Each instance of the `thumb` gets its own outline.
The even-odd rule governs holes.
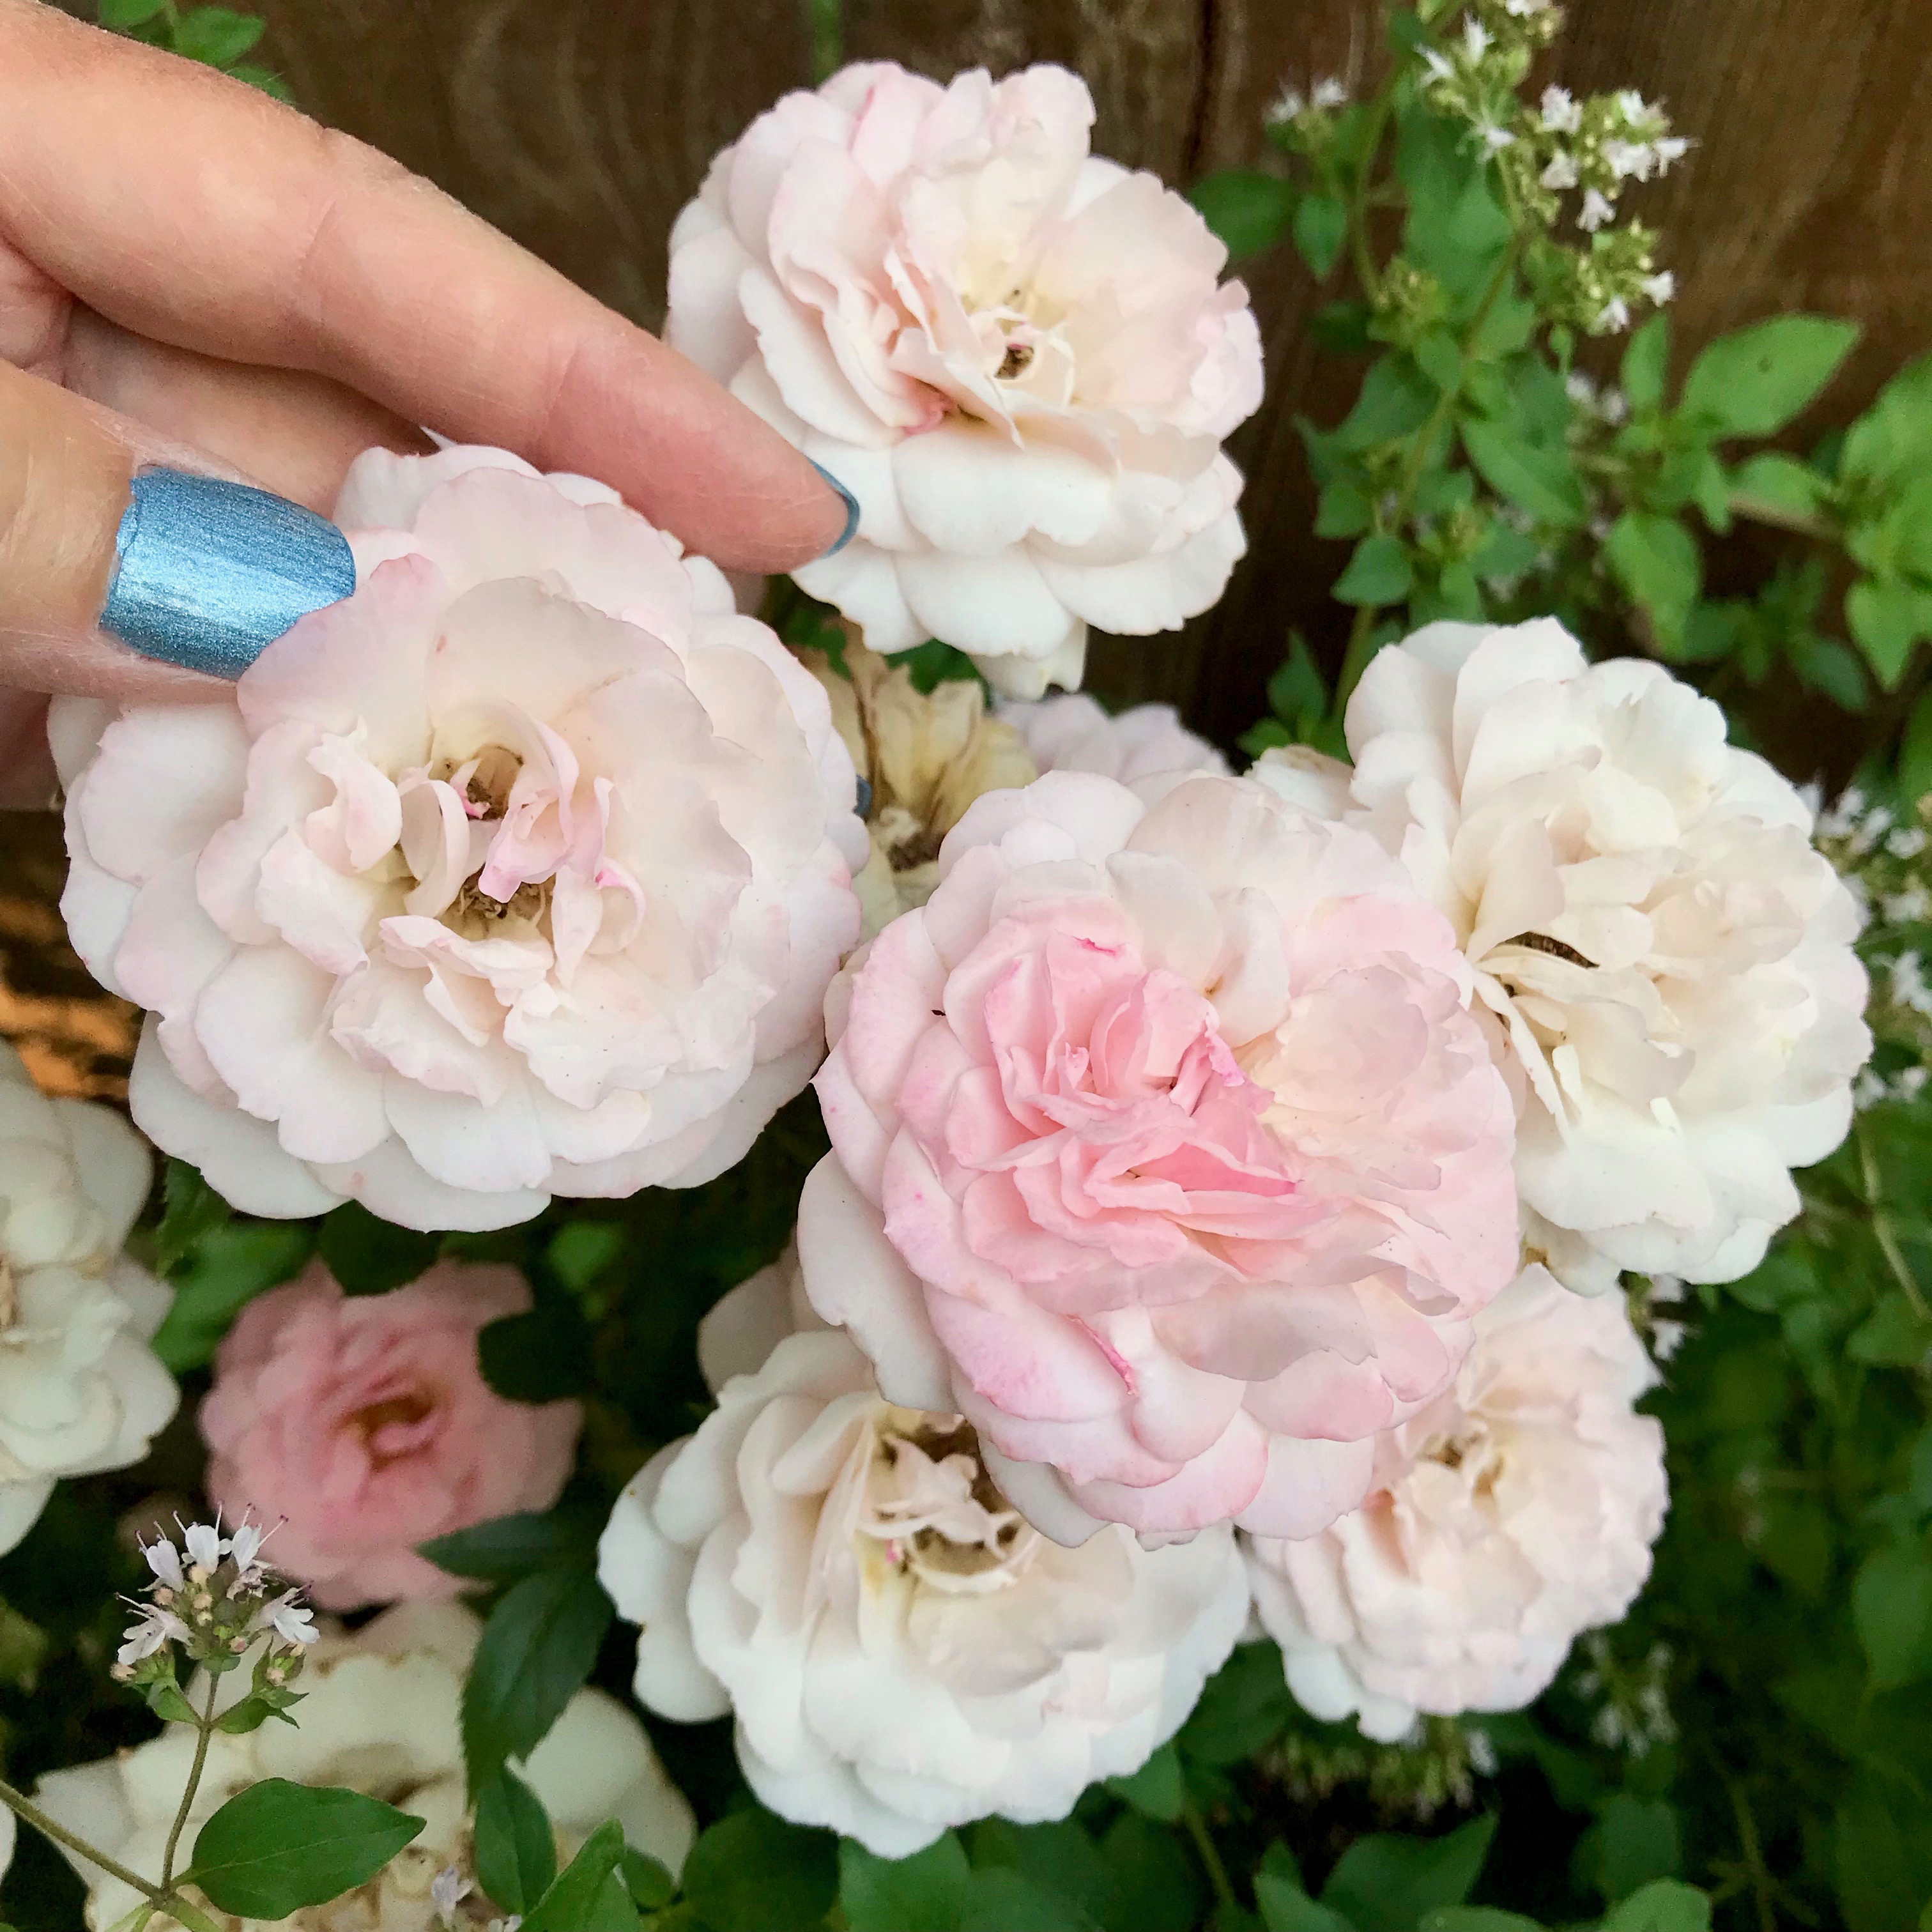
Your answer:
[[[170,442],[51,382],[0,362],[0,687],[126,699],[203,697],[222,679],[232,680],[302,614],[345,596],[355,587],[354,563],[341,533],[314,512],[250,485],[207,454]]]

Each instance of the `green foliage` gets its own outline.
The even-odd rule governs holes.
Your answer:
[[[567,1568],[537,1570],[509,1587],[484,1625],[464,1687],[461,1717],[465,1757],[471,1790],[480,1792],[512,1759],[521,1759],[538,1743],[591,1672],[614,1609],[593,1574]]]
[[[273,72],[244,58],[260,43],[266,26],[262,18],[218,5],[181,6],[174,0],[98,0],[97,18],[102,26],[212,68],[283,100],[290,98],[285,85]]]
[[[684,1876],[685,1896],[710,1932],[771,1932],[817,1924],[831,1907],[838,1888],[838,1842],[829,1833],[791,1825],[754,1808],[724,1817],[704,1832],[688,1857]]]
[[[423,1830],[424,1821],[354,1790],[304,1785],[273,1778],[250,1786],[223,1804],[202,1826],[195,1843],[191,1870],[184,1876],[221,1910],[250,1918],[278,1919],[306,1906],[322,1904],[366,1882]]]
[[[621,1828],[614,1822],[601,1825],[590,1836],[524,1919],[524,1932],[636,1932],[641,1922],[623,1878],[624,1840]]]
[[[482,1786],[476,1798],[474,1823],[475,1856],[478,1882],[491,1899],[509,1911],[519,1913],[532,1910],[556,1875],[556,1850],[553,1828],[541,1802],[520,1779],[505,1767]]]

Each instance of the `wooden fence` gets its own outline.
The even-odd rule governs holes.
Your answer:
[[[262,0],[271,23],[266,50],[308,111],[373,142],[433,178],[621,310],[651,324],[662,317],[665,235],[712,154],[780,93],[811,78],[805,0]],[[1688,164],[1634,199],[1680,278],[1680,346],[1767,314],[1804,308],[1858,318],[1868,333],[1829,407],[1849,416],[1899,362],[1932,346],[1932,0],[1575,0],[1549,76],[1582,92],[1626,84],[1664,100],[1696,146]],[[844,0],[841,28],[846,58],[891,57],[934,74],[1052,58],[1081,72],[1099,101],[1098,149],[1178,182],[1256,156],[1264,106],[1283,81],[1356,76],[1379,55],[1376,0]],[[1304,326],[1316,302],[1310,278],[1282,250],[1251,277],[1266,333],[1271,380],[1267,407],[1238,437],[1252,550],[1223,603],[1179,640],[1102,641],[1094,652],[1094,683],[1114,698],[1167,698],[1224,740],[1253,718],[1291,624],[1336,652],[1341,616],[1324,596],[1342,557],[1310,534],[1312,505],[1293,418],[1331,420],[1345,408],[1352,373],[1316,353]]]

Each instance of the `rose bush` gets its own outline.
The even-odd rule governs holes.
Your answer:
[[[860,623],[873,650],[892,654],[935,637],[971,653],[998,689],[1025,698],[1080,680],[1088,625],[1135,635],[1174,628],[1216,601],[1245,544],[1235,507],[1241,479],[1219,446],[1262,398],[1260,334],[1240,283],[1217,284],[1227,251],[1180,196],[1088,152],[1094,105],[1084,82],[1058,67],[1034,66],[994,82],[979,70],[941,86],[887,62],[848,67],[815,92],[789,94],[721,154],[673,231],[667,335],[848,488],[861,509],[856,538],[844,550],[797,572],[798,582]]]
[[[1071,1544],[1110,1520],[1150,1532],[1184,1532],[1232,1518],[1270,1535],[1309,1535],[1359,1502],[1369,1480],[1374,1434],[1411,1414],[1454,1376],[1474,1313],[1516,1270],[1510,1099],[1468,1005],[1469,977],[1447,925],[1366,835],[1301,814],[1256,784],[1206,775],[1186,778],[1151,807],[1110,778],[1054,772],[1024,790],[982,796],[947,840],[934,895],[854,957],[827,1001],[832,1052],[817,1082],[834,1150],[806,1184],[798,1232],[808,1292],[823,1317],[850,1326],[894,1402],[962,1412],[980,1432],[995,1480],[1037,1526]]]
[[[472,1884],[475,1914],[442,1922],[432,1913],[431,1883],[451,1868],[473,1882],[475,1870],[465,1789],[460,1724],[461,1687],[482,1628],[474,1613],[455,1604],[400,1605],[352,1632],[325,1630],[300,1682],[304,1695],[295,1726],[270,1724],[241,1736],[215,1733],[190,1822],[198,1825],[232,1796],[266,1778],[354,1789],[380,1797],[427,1821],[424,1832],[370,1882],[328,1904],[273,1922],[288,1932],[426,1932],[440,1922],[480,1928],[496,1915]],[[690,1807],[667,1776],[637,1718],[604,1691],[578,1691],[520,1772],[550,1815],[564,1857],[603,1820],[616,1817],[632,1844],[678,1870],[695,1833]],[[194,1737],[176,1728],[118,1757],[56,1772],[41,1780],[34,1796],[52,1817],[137,1870],[159,1869],[160,1851],[179,1802]],[[121,1880],[76,1864],[89,1888],[86,1922],[90,1932],[105,1932],[142,1901]],[[256,1932],[267,1923],[212,1912],[221,1932]],[[226,1709],[247,1687],[246,1675],[223,1678],[219,1706]],[[177,1922],[165,1914],[152,1924],[174,1932]]]
[[[749,1352],[789,1318],[788,1270],[771,1269],[723,1306],[703,1344],[709,1372],[727,1372],[716,1409],[694,1436],[658,1452],[620,1497],[601,1545],[600,1577],[624,1616],[640,1625],[635,1688],[646,1707],[686,1721],[733,1714],[740,1763],[760,1800],[784,1816],[837,1828],[885,1858],[906,1856],[956,1824],[994,1814],[1027,1822],[1063,1817],[1094,1779],[1131,1773],[1177,1728],[1232,1645],[1248,1612],[1246,1579],[1225,1526],[1184,1546],[1148,1552],[1117,1528],[1070,1552],[1042,1538],[1000,1494],[961,1417],[915,1412],[882,1400],[866,1359],[844,1335],[824,1330],[784,1335],[752,1372]]]
[[[760,624],[735,614],[724,580],[593,484],[540,476],[501,452],[454,448],[420,460],[371,451],[354,466],[337,509],[356,550],[361,586],[350,598],[306,618],[250,667],[231,702],[130,708],[116,718],[80,700],[59,706],[53,734],[69,789],[70,878],[63,904],[76,946],[103,983],[152,1010],[133,1076],[135,1118],[160,1146],[196,1163],[234,1204],[268,1216],[313,1215],[350,1196],[412,1228],[489,1228],[527,1218],[555,1194],[606,1196],[704,1180],[738,1160],[774,1109],[802,1087],[821,1052],[819,997],[860,922],[850,872],[866,858],[850,764],[820,688]]]
[[[1529,1242],[1572,1286],[1604,1287],[1624,1268],[1720,1282],[1748,1273],[1800,1204],[1790,1170],[1821,1160],[1847,1131],[1852,1078],[1869,1053],[1864,972],[1852,948],[1861,917],[1850,892],[1810,843],[1812,814],[1792,785],[1758,756],[1729,745],[1723,711],[1657,664],[1622,658],[1594,664],[1553,620],[1508,628],[1436,623],[1374,658],[1348,708],[1351,819],[1372,831],[1456,926],[1484,1002],[1501,1021],[1521,1096],[1516,1173]]]
[[[168,1312],[170,1290],[122,1251],[148,1192],[153,1166],[148,1150],[124,1122],[105,1106],[42,1096],[14,1049],[0,1041],[0,1552],[13,1549],[32,1528],[61,1478],[123,1468],[141,1460],[178,1406],[176,1382],[146,1344]]]
[[[454,1594],[461,1582],[416,1552],[417,1545],[476,1523],[554,1504],[572,1467],[582,1412],[574,1401],[534,1405],[506,1400],[486,1385],[478,1368],[477,1334],[488,1323],[528,1310],[530,1290],[508,1268],[442,1263],[410,1285],[379,1296],[348,1298],[318,1262],[301,1278],[250,1301],[223,1342],[199,1424],[210,1452],[207,1493],[234,1519],[248,1511],[277,1528],[275,1562],[322,1607],[346,1611],[378,1602]]]
[[[1618,1294],[1583,1298],[1534,1264],[1475,1318],[1476,1339],[1452,1389],[1379,1441],[1375,1492],[1362,1507],[1304,1541],[1253,1538],[1248,1544],[1256,1610],[1264,1629],[1282,1645],[1289,1687],[1311,1714],[1331,1722],[1354,1714],[1366,1736],[1391,1740],[1406,1733],[1419,1712],[1444,1714],[1518,1709],[1548,1687],[1579,1634],[1622,1618],[1646,1581],[1667,1502],[1662,1429],[1632,1405],[1658,1379]]]

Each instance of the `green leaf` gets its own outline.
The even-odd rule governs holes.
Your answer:
[[[1684,382],[1682,410],[1706,422],[1721,436],[1770,436],[1796,418],[1829,382],[1858,337],[1858,327],[1853,323],[1816,316],[1796,315],[1772,318],[1713,341],[1697,356]]]
[[[418,1545],[418,1553],[454,1575],[490,1582],[512,1582],[540,1570],[574,1568],[586,1570],[593,1568],[598,1526],[590,1518],[561,1510],[543,1514],[523,1514],[494,1519]]]
[[[624,1882],[634,1903],[643,1911],[656,1911],[667,1905],[678,1892],[678,1880],[659,1860],[627,1845],[620,1865]]]
[[[554,1833],[544,1807],[529,1786],[506,1767],[483,1786],[476,1804],[474,1825],[475,1855],[478,1882],[492,1900],[509,1912],[522,1913],[531,1910],[554,1881],[556,1871]]]
[[[200,1240],[191,1263],[174,1276],[175,1299],[150,1346],[163,1364],[177,1376],[208,1363],[241,1309],[258,1295],[293,1277],[313,1252],[313,1230],[302,1224],[235,1222],[217,1228]]]
[[[1669,360],[1670,331],[1668,316],[1660,310],[1637,328],[1631,336],[1622,361],[1619,381],[1632,411],[1640,412],[1658,408],[1663,401]]]
[[[1418,1922],[1418,1932],[1544,1932],[1539,1922],[1520,1915],[1492,1907],[1458,1906],[1431,1909]]]
[[[544,1261],[563,1286],[575,1294],[590,1287],[599,1275],[620,1258],[627,1243],[627,1232],[621,1222],[604,1220],[579,1220],[566,1224],[551,1239],[545,1251]]]
[[[1856,712],[1864,709],[1869,697],[1866,676],[1858,660],[1850,649],[1836,639],[1814,635],[1792,640],[1787,654],[1801,681],[1808,688],[1820,691],[1846,711]]]
[[[759,1808],[734,1813],[713,1825],[701,1835],[687,1858],[683,1872],[684,1894],[710,1932],[790,1932],[818,1924],[831,1909],[838,1892],[840,1842],[829,1832],[794,1826]]]
[[[1228,250],[1231,260],[1238,261],[1262,251],[1279,242],[1288,228],[1294,202],[1294,190],[1288,182],[1253,170],[1230,168],[1205,176],[1188,190],[1188,198]]]
[[[1906,728],[1898,763],[1898,784],[1902,797],[1912,802],[1932,793],[1932,688],[1927,689],[1916,701]]]
[[[1311,193],[1303,197],[1293,216],[1292,233],[1297,248],[1317,279],[1325,280],[1334,266],[1348,234],[1348,212],[1346,203],[1336,196]]]
[[[1932,1324],[1900,1292],[1884,1296],[1870,1316],[1846,1339],[1846,1353],[1855,1360],[1911,1369],[1922,1366],[1932,1355]]]
[[[1916,643],[1932,633],[1932,596],[1896,579],[1864,579],[1854,584],[1845,597],[1846,619],[1853,636],[1886,690],[1896,689],[1905,674]]]
[[[1340,602],[1359,605],[1382,606],[1398,603],[1406,597],[1413,578],[1408,550],[1398,538],[1385,533],[1368,536],[1360,539],[1343,572],[1330,592]]]
[[[1106,1788],[1145,1815],[1162,1822],[1173,1823],[1181,1816],[1185,1800],[1179,1756],[1175,1747],[1170,1743],[1154,1754],[1140,1770],[1130,1777],[1107,1779]]]
[[[1238,1644],[1226,1663],[1209,1682],[1176,1740],[1184,1756],[1208,1766],[1228,1766],[1246,1759],[1277,1737],[1298,1711],[1287,1689],[1281,1652],[1271,1641]]]
[[[352,1790],[310,1786],[272,1778],[249,1786],[224,1804],[200,1829],[193,1852],[192,1880],[218,1910],[247,1918],[277,1920],[308,1906],[323,1904],[368,1881],[424,1828],[424,1821]]]
[[[588,1676],[615,1611],[595,1576],[576,1570],[544,1570],[526,1577],[508,1589],[486,1623],[464,1684],[461,1707],[464,1749],[470,1790],[479,1793],[509,1760],[523,1758],[539,1742]]]
[[[961,1932],[970,1896],[972,1875],[958,1838],[948,1832],[928,1848],[906,1858],[892,1862],[877,1857],[851,1840],[842,1838],[838,1843],[838,1901],[854,1932]]]
[[[1358,536],[1368,530],[1372,520],[1372,502],[1367,492],[1359,482],[1345,478],[1333,481],[1321,490],[1314,528],[1316,536],[1333,539]]]
[[[1742,512],[1759,507],[1786,518],[1804,518],[1815,514],[1821,498],[1829,486],[1828,479],[1806,463],[1781,452],[1766,452],[1752,456],[1732,472],[1730,481],[1733,504]]]
[[[1630,509],[1618,518],[1604,545],[1604,554],[1612,572],[1624,590],[1649,615],[1660,648],[1667,657],[1682,646],[1702,585],[1702,557],[1695,539],[1678,520]]]
[[[1332,434],[1336,447],[1347,452],[1361,452],[1408,438],[1424,427],[1433,414],[1438,392],[1408,356],[1391,352],[1371,365],[1348,415]]]
[[[1711,1932],[1712,1905],[1706,1893],[1678,1881],[1666,1878],[1653,1882],[1623,1900],[1604,1921],[1600,1932]]]
[[[441,1237],[400,1228],[380,1219],[359,1203],[351,1200],[330,1212],[321,1222],[318,1253],[346,1293],[353,1297],[384,1293],[416,1280],[436,1260]]]
[[[244,62],[234,64],[225,70],[230,77],[255,88],[275,99],[292,104],[293,97],[291,89],[279,74],[257,64]]]
[[[1094,1919],[1071,1900],[1055,1894],[1012,1869],[994,1868],[974,1872],[959,1926],[960,1932],[1098,1932]],[[782,1921],[782,1932],[789,1932],[803,1921]],[[771,1922],[771,1932],[781,1932],[781,1922]]]
[[[582,1312],[573,1299],[558,1294],[539,1294],[531,1310],[488,1323],[477,1338],[480,1372],[491,1390],[506,1400],[535,1405],[581,1396],[594,1386],[596,1367],[594,1340]]]
[[[523,1922],[523,1932],[632,1932],[640,1923],[619,1874],[626,1844],[621,1828],[615,1821],[608,1821],[594,1831]]]
[[[1497,493],[1540,520],[1566,527],[1581,524],[1588,512],[1582,486],[1567,449],[1558,443],[1532,440],[1521,425],[1472,415],[1462,418],[1460,425],[1462,441],[1478,472]]]
[[[1478,1876],[1496,1830],[1496,1819],[1484,1816],[1441,1838],[1430,1839],[1381,1833],[1358,1838],[1344,1852],[1323,1888],[1321,1902],[1345,1914],[1361,1932],[1412,1932],[1422,1913],[1433,1906],[1463,1904]]]
[[[1263,1871],[1257,1874],[1254,1881],[1255,1897],[1265,1932],[1358,1932],[1350,1920],[1331,1906],[1311,1898],[1298,1882],[1286,1876]]]
[[[1852,1622],[1870,1664],[1874,1687],[1892,1689],[1917,1680],[1932,1672],[1932,1562],[1922,1542],[1889,1545],[1868,1556],[1857,1572],[1852,1592]]]
[[[1664,1800],[1640,1798],[1627,1792],[1615,1794],[1604,1802],[1592,1833],[1591,1882],[1612,1904],[1630,1895],[1654,1879],[1677,1877],[1682,1866],[1682,1848],[1676,1810]]]
[[[98,17],[100,25],[112,30],[122,31],[152,20],[163,12],[166,0],[99,0]]]
[[[167,1163],[164,1184],[164,1213],[156,1238],[156,1265],[163,1274],[172,1274],[204,1238],[230,1220],[233,1211],[196,1168],[184,1161],[171,1158]]]
[[[218,68],[227,67],[252,50],[262,37],[266,23],[260,16],[242,14],[223,7],[208,6],[188,10],[182,16],[173,37],[172,48],[179,55]]]
[[[1183,1848],[1178,1834],[1153,1823],[1138,1813],[1126,1812],[1110,1828],[1099,1848],[1112,1884],[1112,1904],[1102,1917],[1110,1932],[1192,1932],[1203,1916],[1204,1885],[1196,1863]]]

